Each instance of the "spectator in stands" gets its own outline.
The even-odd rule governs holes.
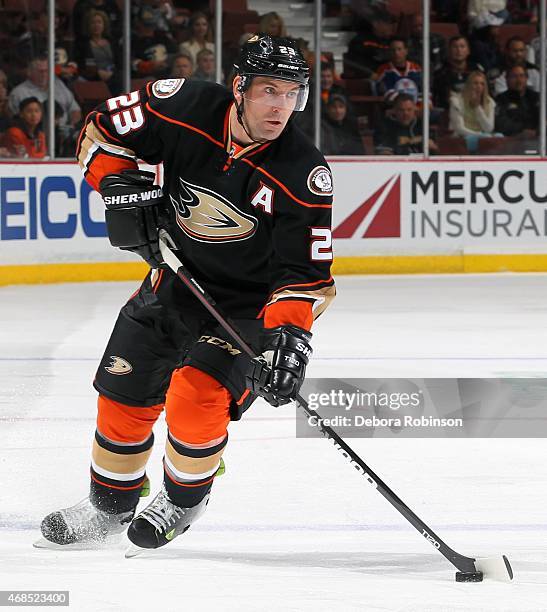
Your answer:
[[[391,41],[389,46],[390,54],[390,62],[381,65],[373,76],[376,91],[378,95],[383,95],[387,101],[392,101],[396,98],[398,94],[396,86],[397,82],[402,79],[408,79],[415,82],[418,92],[421,92],[422,80],[422,69],[420,65],[408,60],[408,48],[405,39],[395,37]]]
[[[62,108],[59,103],[55,100],[54,121],[54,131],[55,153],[56,157],[74,158],[76,150],[76,145],[79,135],[79,130],[74,129],[61,123],[63,112]],[[48,113],[48,99],[43,104],[43,121],[44,129],[47,133]]]
[[[449,127],[457,136],[462,136],[466,141],[468,152],[473,153],[477,152],[479,139],[485,137],[500,136],[494,133],[495,111],[496,104],[489,94],[486,77],[481,71],[474,71],[469,76],[461,93],[451,93],[450,100]]]
[[[417,11],[411,17],[411,30],[408,39],[408,57],[411,61],[421,65],[423,61],[423,15],[421,11]],[[444,37],[439,34],[431,32],[430,35],[430,69],[432,74],[440,68],[446,59],[446,45]]]
[[[72,56],[72,40],[68,33],[68,15],[61,11],[55,10],[55,74],[64,81],[66,85],[74,81],[77,75],[77,67]],[[27,62],[38,54],[46,55],[48,50],[49,24],[47,12],[44,11],[38,15],[36,19],[32,22],[32,27],[28,41],[30,46],[27,52],[22,53],[23,57],[28,57]]]
[[[170,36],[156,29],[156,19],[154,13],[145,4],[140,10],[135,22],[136,32],[132,39],[133,77],[144,77],[151,76],[157,78],[164,78],[168,76],[170,71],[170,58],[176,53],[176,45]]]
[[[332,63],[325,61],[321,63],[321,73],[320,77],[321,87],[321,113],[323,117],[326,115],[326,106],[329,98],[335,94],[339,94],[343,97],[345,106],[345,112],[347,119],[353,121],[357,131],[357,122],[353,108],[351,104],[348,100],[348,95],[345,88],[336,82],[334,67]],[[295,120],[304,132],[313,139],[314,112],[314,95],[310,94],[305,110],[297,114]],[[312,77],[310,84],[310,91],[313,92],[315,79]]]
[[[192,78],[194,68],[192,59],[190,55],[186,53],[180,53],[175,56],[172,67],[170,77],[173,78],[183,78],[188,79]]]
[[[214,53],[214,45],[211,41],[212,35],[209,19],[204,13],[198,12],[191,16],[189,24],[191,32],[190,39],[179,46],[179,51],[188,53],[192,58],[194,66],[197,66],[197,54],[204,49],[208,49]]]
[[[31,20],[27,14],[22,11],[2,13],[2,22],[0,25],[1,30],[8,34],[9,38],[9,44],[2,45],[2,63],[10,73],[10,80],[18,84],[24,79],[23,75],[29,62],[34,57],[47,53],[47,41],[36,34],[32,29],[40,20]]]
[[[540,107],[540,95],[527,85],[528,77],[526,68],[522,66],[514,66],[507,71],[507,81],[508,89],[496,97],[496,118],[495,122],[496,130],[507,136],[517,136],[530,139],[536,138],[539,125]]]
[[[197,64],[196,69],[193,75],[194,79],[212,82],[216,82],[215,73],[215,57],[213,52],[209,49],[203,49],[197,53]]]
[[[141,9],[146,6],[147,10],[152,14],[156,31],[162,32],[171,37],[171,24],[175,25],[175,9],[170,0],[143,0],[140,4]]]
[[[495,80],[494,89],[496,96],[507,90],[506,71],[513,66],[521,66],[526,68],[528,77],[528,86],[538,93],[540,89],[540,73],[537,67],[526,60],[527,52],[527,47],[525,41],[516,35],[508,40],[505,47],[504,63],[501,67],[503,71]]]
[[[112,93],[118,94],[122,84],[116,84],[116,59],[114,55],[113,45],[110,39],[109,22],[106,13],[92,9],[86,13],[84,29],[85,36],[77,46],[77,60],[80,76],[89,81],[103,81],[108,85]]]
[[[30,33],[31,35],[29,40],[32,50],[33,55],[37,53],[42,54],[47,53],[48,45],[49,21],[47,11],[41,11],[33,19],[29,20]]]
[[[123,33],[123,28],[122,13],[116,0],[76,0],[72,13],[72,21],[75,38],[78,42],[85,34],[86,13],[91,10],[97,10],[106,13],[110,26],[110,30],[113,40],[120,40]]]
[[[507,9],[507,0],[469,0],[468,5],[467,14],[471,29],[478,29],[487,26],[498,26],[508,21],[510,17],[510,13]]]
[[[21,101],[18,114],[14,119],[14,125],[7,130],[6,137],[6,146],[13,156],[18,157],[43,158],[47,153],[45,135],[42,126],[43,111],[41,102],[35,97],[30,97]]]
[[[470,39],[471,52],[471,56],[478,64],[482,66],[484,70],[489,76],[491,74],[500,75],[495,73],[503,61],[503,56],[499,47],[499,28],[492,26],[486,26],[472,32]]]
[[[324,117],[321,123],[321,149],[324,155],[364,155],[365,151],[362,141],[359,135],[357,123],[356,119],[348,115],[348,102],[345,96],[339,93],[332,93],[329,98],[326,104]]]
[[[320,79],[321,83],[321,100],[326,104],[330,95],[337,93],[347,97],[347,93],[344,87],[337,83],[334,68],[329,62],[321,62],[321,69]]]
[[[0,158],[10,156],[8,149],[4,145],[4,136],[7,130],[12,125],[12,119],[8,104],[8,96],[7,75],[0,69]]]
[[[236,75],[234,67],[234,63],[238,63],[236,61],[240,54],[240,48],[251,38],[256,34],[249,32],[245,32],[239,36],[237,44],[230,44],[227,46],[223,46],[222,59],[222,64],[223,74],[227,74],[228,76],[225,82],[228,83],[232,83]]]
[[[528,45],[527,59],[530,63],[534,64],[539,67],[541,63],[540,57],[540,53],[541,37],[537,36],[532,39]],[[538,30],[539,33],[539,27]]]
[[[54,54],[55,60],[55,74],[70,88],[72,83],[75,81],[78,75],[78,67],[76,62],[72,60],[66,47],[61,45],[57,45],[57,40]]]
[[[67,28],[68,18],[66,14],[56,9],[55,14],[55,74],[68,85],[77,77],[77,66],[72,60],[72,43],[67,37]],[[28,62],[37,55],[48,55],[49,21],[47,11],[41,11],[30,23],[30,29],[26,36],[21,40],[16,52]]]
[[[401,93],[394,102],[393,117],[384,117],[380,125],[374,132],[375,153],[381,155],[406,155],[423,152],[423,131],[421,118],[418,114],[418,108],[411,95]],[[436,144],[430,139],[429,144],[430,151],[434,153],[438,150]]]
[[[281,16],[277,13],[272,11],[261,16],[259,22],[258,31],[267,34],[271,36],[286,37],[287,35],[285,24]]]
[[[24,99],[35,97],[42,103],[48,98],[48,76],[49,74],[47,57],[41,56],[32,60],[28,67],[28,79],[17,86],[12,90],[9,96],[9,103],[10,111],[15,115],[19,110],[19,106]],[[55,77],[55,98],[60,104],[63,111],[62,124],[74,127],[78,124],[81,118],[81,110],[75,99],[73,94],[60,79]]]
[[[441,22],[457,23],[461,21],[461,17],[460,12],[462,3],[461,0],[433,0],[432,7],[436,15],[436,21]]]
[[[468,40],[463,36],[454,36],[449,41],[447,62],[435,73],[433,81],[434,100],[435,106],[447,109],[449,105],[449,98],[452,92],[461,92],[470,73],[477,70],[484,71],[480,65],[470,59],[470,50]]]
[[[539,0],[508,0],[507,8],[510,14],[510,23],[537,23],[539,14]]]
[[[393,18],[388,12],[376,11],[371,18],[370,24],[366,21],[363,28],[349,43],[348,51],[345,57],[346,63],[352,74],[345,74],[345,78],[360,77],[369,78],[375,73],[381,65],[389,61],[390,57],[390,43],[394,28]]]
[[[11,113],[8,104],[8,78],[3,70],[0,70],[0,139],[11,124]]]

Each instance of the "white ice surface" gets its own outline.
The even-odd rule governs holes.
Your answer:
[[[216,481],[208,512],[194,528],[165,548],[134,560],[123,559],[124,540],[106,550],[61,552],[33,549],[41,518],[48,512],[77,502],[87,494],[90,441],[93,435],[96,397],[90,382],[120,305],[134,291],[134,282],[0,288],[0,589],[69,589],[72,610],[288,611],[501,611],[547,611],[547,445],[545,440],[350,439],[350,444],[445,541],[460,553],[474,557],[506,553],[515,571],[514,583],[455,584],[453,568],[386,503],[326,440],[295,439],[293,408],[273,409],[258,401],[241,422],[232,424],[226,454],[227,474]],[[339,298],[317,324],[313,343],[315,352],[309,376],[400,377],[545,376],[547,365],[547,275],[339,277]],[[161,461],[165,424],[157,423],[157,442],[148,470],[155,491],[161,481]]]

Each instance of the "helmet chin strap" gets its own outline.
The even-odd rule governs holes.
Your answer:
[[[272,142],[268,139],[256,139],[250,132],[247,128],[243,120],[244,108],[244,97],[242,92],[241,97],[242,95],[241,103],[239,103],[235,100],[236,113],[237,119],[240,124],[247,135],[254,143],[259,143],[263,144],[267,142]]]

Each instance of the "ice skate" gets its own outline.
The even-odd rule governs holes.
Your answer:
[[[91,548],[106,542],[111,537],[122,533],[133,518],[135,510],[116,514],[109,514],[95,507],[88,497],[74,506],[51,513],[44,518],[41,525],[42,538],[33,544],[37,548]]]
[[[155,549],[165,545],[188,530],[191,525],[203,514],[209,501],[210,494],[208,493],[199,504],[193,507],[187,508],[177,506],[170,501],[163,485],[162,489],[151,503],[135,517],[128,529],[127,535],[132,544],[125,553],[126,558],[134,557],[147,549]]]

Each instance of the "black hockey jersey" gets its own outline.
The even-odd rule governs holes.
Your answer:
[[[291,121],[279,138],[271,142],[240,147],[230,139],[229,116],[234,99],[226,87],[204,82],[166,79],[150,83],[142,90],[109,99],[88,116],[78,145],[78,160],[87,180],[96,189],[104,175],[136,166],[138,158],[155,165],[163,162],[165,203],[169,232],[180,250],[182,260],[226,312],[233,316],[246,317],[264,316],[266,327],[292,323],[309,329],[313,320],[324,310],[335,293],[330,267],[332,260],[331,233],[332,177],[325,158]]]

